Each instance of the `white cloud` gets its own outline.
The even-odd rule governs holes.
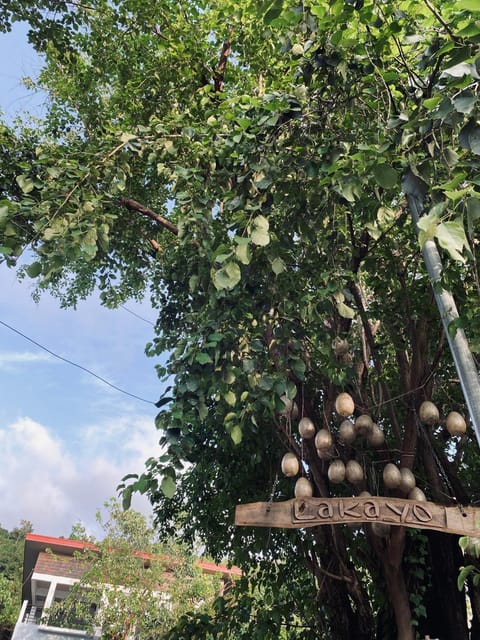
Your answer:
[[[8,352],[4,351],[0,353],[0,369],[11,369],[12,366],[19,365],[39,363],[53,363],[56,361],[49,353],[23,351],[25,352],[13,352],[15,351]]]
[[[122,476],[130,472],[142,472],[146,458],[160,454],[152,418],[147,417],[110,419],[101,424],[88,426],[80,435],[68,441],[58,437],[47,427],[25,416],[0,429],[0,489],[2,493],[1,525],[10,529],[24,519],[32,521],[36,532],[48,535],[68,535],[73,524],[80,520],[91,530],[95,529],[95,513],[114,494]],[[137,500],[133,506],[147,513],[151,512],[146,501]]]

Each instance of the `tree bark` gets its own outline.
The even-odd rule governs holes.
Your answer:
[[[421,624],[422,638],[424,633],[441,640],[468,640],[469,634],[467,625],[465,596],[463,591],[458,591],[457,580],[460,565],[464,562],[458,543],[458,538],[452,535],[428,530],[432,575],[432,587],[426,601],[427,613],[427,620]]]
[[[382,568],[384,574],[389,601],[393,610],[397,631],[397,640],[414,640],[414,633],[409,598],[402,567],[402,562],[405,544],[405,529],[401,527],[393,527],[390,535],[387,540],[378,539],[374,534],[371,534],[371,542],[381,562]]]
[[[374,622],[370,604],[367,595],[357,577],[354,568],[348,566],[345,543],[339,527],[333,526],[321,530],[313,529],[311,532],[314,536],[318,550],[318,559],[313,558],[311,569],[316,577],[320,600],[328,604],[330,633],[337,640],[371,640],[374,636]]]
[[[391,605],[393,609],[397,628],[397,636],[398,640],[414,640],[414,635],[411,612],[408,595],[403,574],[402,567],[386,562],[383,567],[386,581],[387,589]]]

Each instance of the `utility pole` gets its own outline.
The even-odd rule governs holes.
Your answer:
[[[454,332],[449,328],[451,323],[459,318],[458,312],[453,295],[441,286],[441,276],[443,267],[436,243],[433,239],[427,239],[422,248],[425,264],[430,278],[435,299],[442,321],[464,396],[474,428],[478,443],[480,447],[480,382],[477,368],[472,355],[463,329],[457,327]],[[402,187],[407,199],[409,209],[416,228],[423,210],[425,197],[428,189],[426,184],[409,170],[402,179]]]

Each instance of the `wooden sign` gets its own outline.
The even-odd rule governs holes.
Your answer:
[[[300,498],[278,503],[270,503],[260,502],[236,506],[235,521],[236,526],[254,526],[288,528],[303,528],[324,525],[372,522],[423,529],[431,529],[459,535],[480,537],[480,508],[439,505],[435,503],[385,497],[349,497],[345,498]]]

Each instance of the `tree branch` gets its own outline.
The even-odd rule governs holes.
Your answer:
[[[219,61],[213,76],[215,92],[222,92],[224,88],[224,79],[225,71],[229,56],[231,52],[232,37],[233,31],[230,27],[229,35],[228,38],[224,41],[220,55]]]
[[[436,9],[429,0],[424,0],[424,3],[427,7],[432,13],[438,21],[444,28],[445,30],[454,42],[461,42],[461,38],[455,35],[446,21],[442,17]]]
[[[172,223],[162,216],[158,214],[136,201],[130,198],[119,198],[118,203],[126,208],[131,211],[135,211],[155,221],[168,230],[178,236],[178,228]]]
[[[172,233],[178,236],[178,227],[165,218],[131,198],[119,198],[118,203],[131,211],[135,211],[146,217],[150,218]],[[160,247],[158,243],[154,240],[150,238],[150,242],[155,250],[158,251]],[[193,239],[192,243],[197,249],[200,246],[197,240]]]

